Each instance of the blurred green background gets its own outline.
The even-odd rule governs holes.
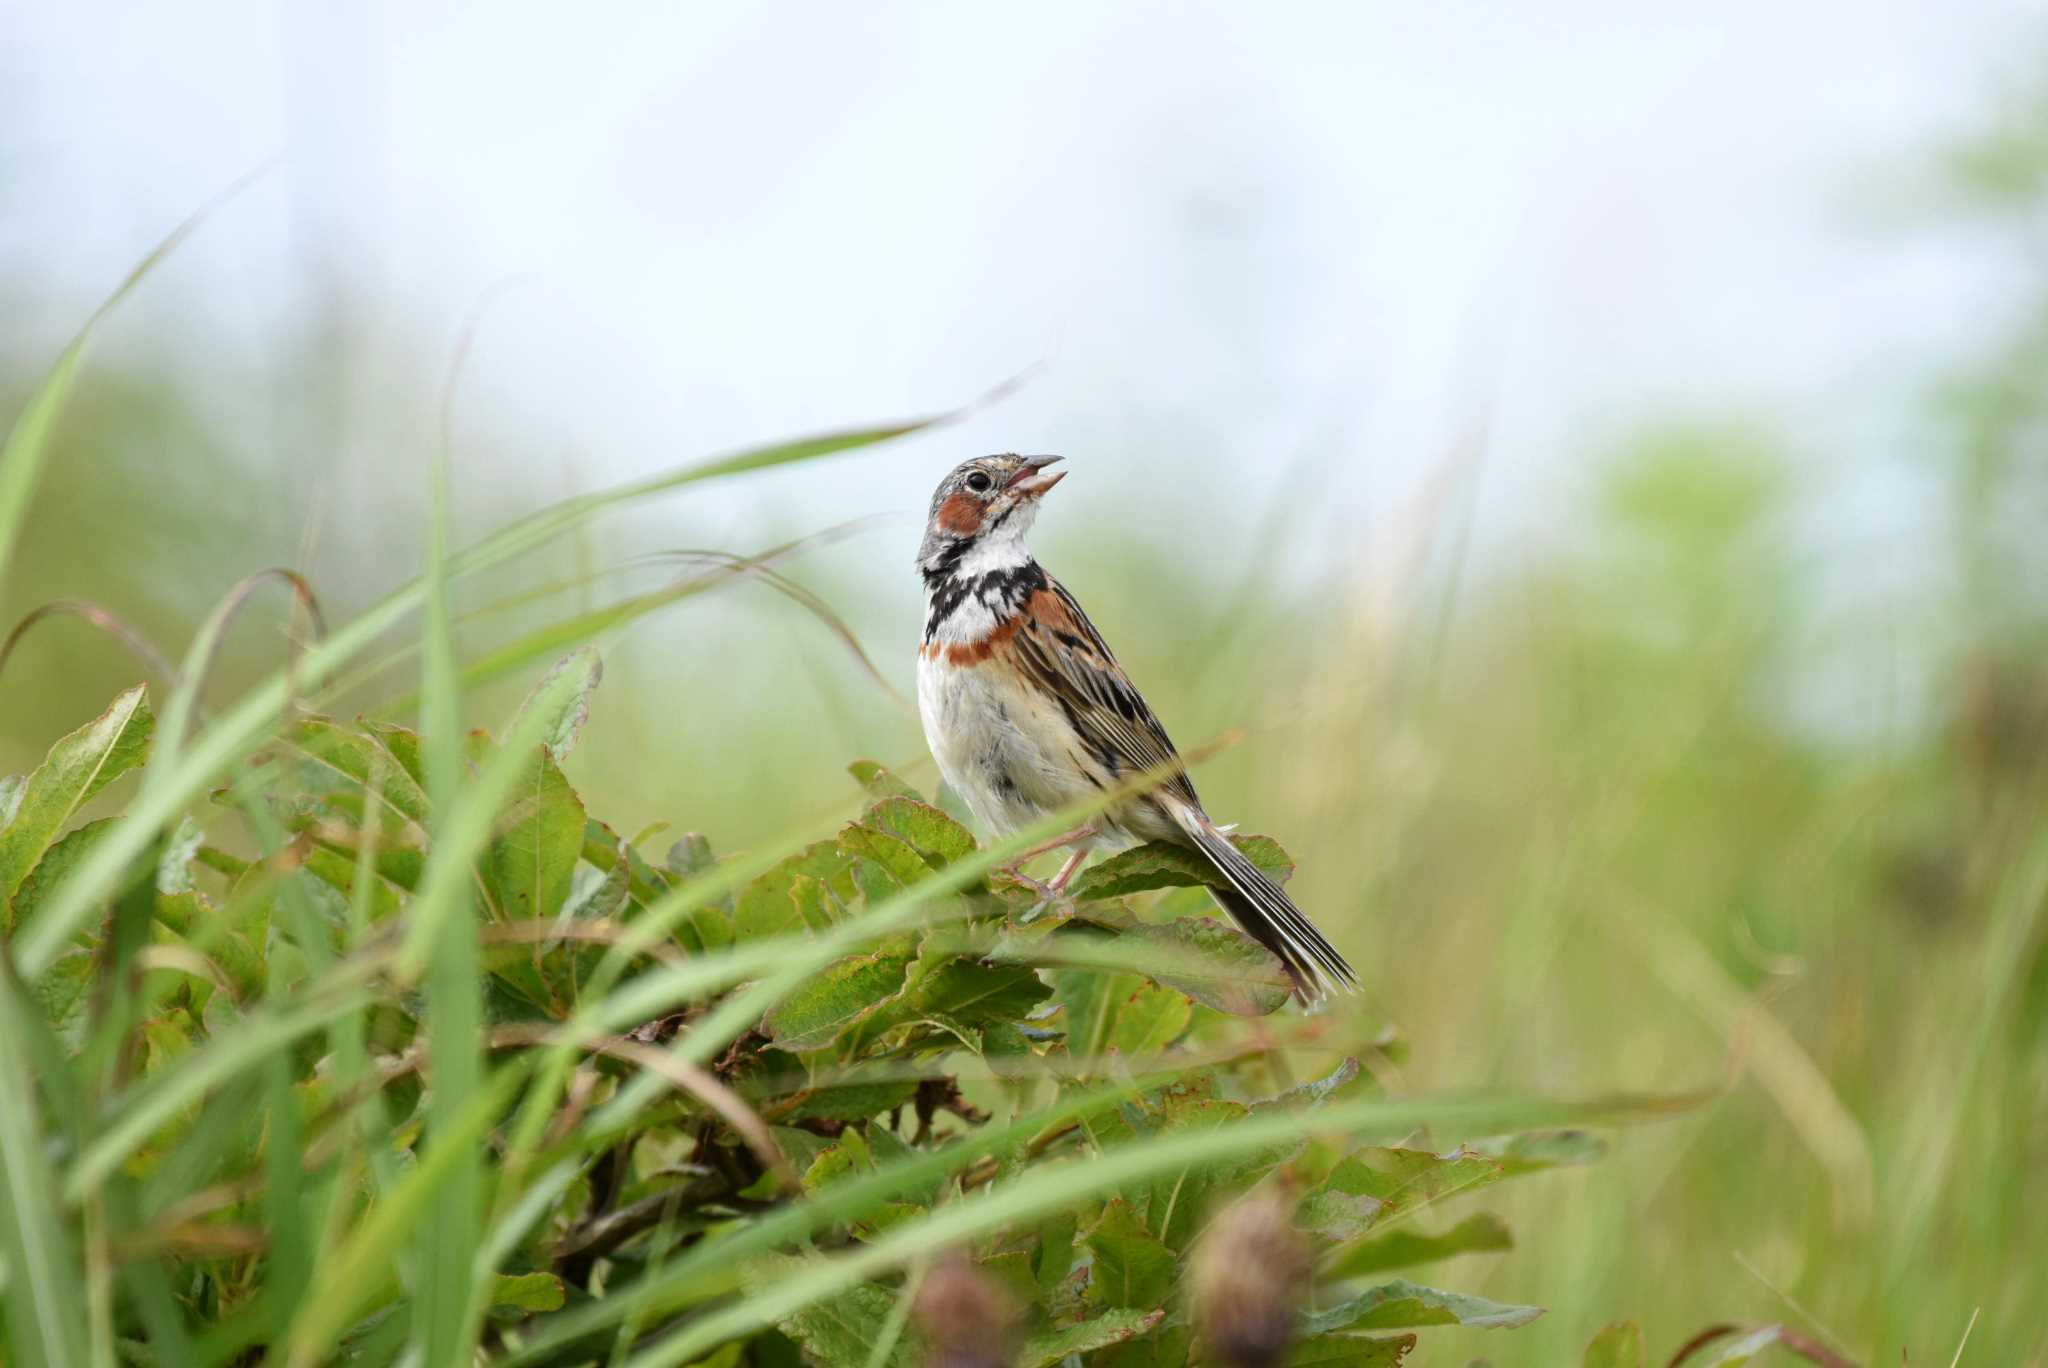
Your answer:
[[[1375,449],[1313,412],[1255,448],[1209,413],[1278,405],[1262,356],[1314,345],[1263,314],[1249,334],[1233,310],[1261,293],[1257,228],[1160,229],[1216,346],[1185,405],[1084,374],[1094,352],[1051,349],[1044,375],[960,428],[834,462],[830,477],[775,473],[610,529],[465,595],[467,651],[675,575],[662,549],[757,550],[882,513],[777,564],[842,616],[894,689],[907,694],[919,610],[909,563],[923,491],[956,460],[994,446],[1066,451],[1073,470],[1041,520],[1040,555],[1080,596],[1184,746],[1243,729],[1197,777],[1217,816],[1280,837],[1302,861],[1294,891],[1363,972],[1364,1004],[1409,1043],[1399,1085],[1423,1091],[1495,1085],[1563,1094],[1725,1088],[1708,1109],[1620,1136],[1609,1163],[1528,1184],[1505,1200],[1521,1247],[1447,1270],[1446,1284],[1552,1310],[1511,1344],[1476,1331],[1425,1346],[1425,1362],[1566,1362],[1604,1320],[1637,1316],[1662,1351],[1717,1320],[1789,1320],[1869,1363],[1943,1363],[1978,1316],[1966,1363],[2048,1362],[2048,649],[2048,243],[2048,100],[2020,74],[1962,122],[1849,167],[1863,195],[1840,237],[1962,235],[1996,284],[1952,312],[1918,350],[1809,391],[1715,395],[1711,369],[1673,403],[1580,408],[1544,438],[1545,480],[1520,470],[1513,380],[1476,365],[1446,383],[1436,439],[1407,449],[1403,498],[1354,480]],[[348,271],[319,269],[252,333],[224,323],[209,224],[110,326],[83,376],[0,607],[7,623],[58,597],[92,600],[174,653],[229,583],[269,564],[302,568],[341,618],[418,564],[426,463],[447,435],[467,537],[561,494],[753,438],[893,416],[970,397],[957,372],[900,379],[847,410],[831,388],[776,374],[693,442],[687,374],[664,399],[598,386],[601,406],[678,405],[668,438],[594,456],[574,429],[526,422],[516,299],[458,310],[479,339],[469,370],[449,380],[459,327],[367,323]],[[605,691],[570,778],[620,830],[664,820],[729,850],[810,832],[852,801],[844,762],[871,755],[931,783],[915,718],[811,611],[744,577],[645,619],[608,646]],[[71,620],[38,626],[0,676],[0,773],[22,768],[139,672],[121,646]],[[0,406],[13,413],[91,299],[16,240],[0,312],[20,321],[0,353]],[[225,699],[283,649],[281,602],[240,626],[212,691]],[[242,241],[277,227],[263,181],[217,214]],[[28,176],[0,192],[46,253],[57,243]],[[371,710],[411,686],[404,659],[342,704]],[[512,678],[468,701],[479,726],[502,718],[529,682]],[[21,119],[0,166],[48,154]],[[1486,510],[1504,482],[1521,508],[1514,538]],[[999,381],[1007,355],[969,349],[979,384]]]

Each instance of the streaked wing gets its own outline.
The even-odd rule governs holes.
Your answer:
[[[1199,808],[1200,802],[1168,735],[1113,656],[1110,649],[1073,597],[1056,581],[1048,580],[1047,587],[1033,592],[1023,608],[1023,626],[1013,641],[1020,667],[1057,700],[1088,751],[1115,777],[1154,769],[1171,775],[1159,786]]]

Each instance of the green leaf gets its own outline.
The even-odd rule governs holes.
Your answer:
[[[903,988],[912,957],[909,940],[899,938],[872,952],[846,957],[826,967],[770,1011],[763,1024],[767,1034],[782,1048],[794,1050],[812,1049],[828,1043],[842,1029]]]
[[[1485,1212],[1470,1216],[1444,1232],[1432,1235],[1400,1227],[1351,1246],[1324,1272],[1327,1279],[1342,1280],[1395,1269],[1428,1265],[1463,1253],[1504,1251],[1513,1247],[1512,1235],[1499,1217]]]
[[[1363,1235],[1383,1214],[1414,1209],[1448,1195],[1475,1190],[1501,1178],[1500,1162],[1462,1149],[1446,1156],[1419,1149],[1374,1147],[1360,1150],[1339,1163],[1329,1176],[1303,1198],[1298,1215],[1304,1226],[1331,1239],[1344,1240]]]
[[[1318,1108],[1336,1099],[1347,1099],[1361,1092],[1355,1086],[1364,1075],[1359,1060],[1354,1056],[1347,1056],[1327,1075],[1298,1085],[1277,1096],[1255,1104],[1255,1111],[1276,1107],[1289,1110]]]
[[[1079,1064],[1089,1068],[1110,1045],[1119,1006],[1143,986],[1143,980],[1133,975],[1104,973],[1092,970],[1062,970],[1049,973],[1055,996],[1060,1004],[1065,1027],[1067,1052]]]
[[[892,772],[877,762],[863,759],[855,761],[847,767],[848,771],[867,793],[876,798],[902,797],[922,802],[922,795]]]
[[[869,861],[883,869],[897,887],[907,887],[932,874],[934,865],[906,841],[890,832],[854,823],[840,832],[840,845],[848,854]],[[871,891],[871,901],[877,896]]]
[[[1511,1177],[1563,1166],[1578,1166],[1594,1163],[1604,1157],[1608,1146],[1602,1139],[1584,1131],[1557,1131],[1515,1135],[1474,1142],[1467,1148],[1499,1161],[1504,1176]]]
[[[789,1114],[791,1119],[814,1118],[851,1122],[866,1120],[910,1102],[917,1092],[917,1082],[905,1080],[825,1086],[801,1095]]]
[[[419,734],[413,730],[392,723],[373,722],[365,724],[370,733],[381,745],[390,759],[395,761],[403,774],[421,794],[419,801],[422,813],[426,808],[424,762]]]
[[[823,883],[827,888],[850,895],[852,886],[847,874],[850,860],[835,841],[817,842],[786,858],[747,884],[736,900],[735,921],[740,940],[764,938],[794,931],[824,929],[807,922],[793,895],[798,879],[804,876]]]
[[[1084,1240],[1094,1257],[1088,1293],[1095,1302],[1112,1307],[1147,1308],[1160,1306],[1171,1292],[1176,1274],[1176,1257],[1162,1242],[1150,1235],[1127,1201],[1118,1197],[1105,1204],[1102,1218]]]
[[[515,782],[511,800],[496,820],[496,834],[485,860],[486,875],[496,902],[507,920],[553,919],[566,903],[583,846],[587,820],[583,805],[549,754],[541,748],[530,751],[526,774]]]
[[[1158,967],[1147,971],[1157,982],[1181,991],[1203,1005],[1235,1016],[1264,1016],[1276,1011],[1290,999],[1291,982],[1275,957],[1239,929],[1208,917],[1183,917],[1164,924],[1136,923],[1121,934],[1159,947]]]
[[[1038,1223],[1036,1252],[1033,1267],[1036,1282],[1042,1290],[1050,1290],[1066,1279],[1073,1266],[1078,1221],[1073,1211],[1060,1211],[1048,1215]]]
[[[912,847],[935,868],[941,868],[953,861],[974,854],[978,847],[971,833],[940,809],[911,797],[896,795],[884,797],[870,806],[860,818],[861,824],[890,834]]]
[[[1512,1328],[1527,1324],[1542,1314],[1542,1308],[1497,1303],[1486,1299],[1422,1286],[1401,1279],[1369,1290],[1334,1307],[1307,1315],[1304,1330],[1310,1337],[1348,1329],[1402,1329],[1451,1324],[1480,1328]]]
[[[778,1328],[802,1345],[810,1357],[829,1368],[871,1368],[872,1350],[881,1339],[896,1301],[896,1295],[872,1284],[862,1282],[833,1297],[815,1303],[781,1321]],[[914,1359],[908,1339],[900,1339],[878,1367],[911,1368]],[[796,1259],[778,1262],[800,1264]]]
[[[1053,991],[1032,968],[1011,964],[988,964],[961,958],[948,958],[934,969],[913,979],[907,996],[910,1015],[922,1016],[939,1015],[970,1027],[1018,1020],[1032,1013]]]
[[[1587,1346],[1582,1361],[1582,1368],[1644,1368],[1646,1356],[1643,1333],[1639,1325],[1631,1321],[1610,1323],[1596,1334]]]
[[[1317,1336],[1299,1343],[1288,1353],[1287,1368],[1397,1368],[1416,1344],[1416,1336],[1412,1334],[1390,1337],[1340,1333]]]
[[[82,863],[94,844],[104,836],[118,819],[102,818],[81,825],[66,834],[52,845],[23,880],[12,898],[12,912],[15,924],[26,925],[50,894],[76,866]]]
[[[413,822],[425,822],[427,801],[418,779],[417,736],[404,732],[413,761],[411,770],[397,761],[388,738],[381,745],[377,739],[318,717],[301,720],[291,737],[305,757],[349,781],[351,785],[366,792],[373,789],[380,792],[386,805]]]
[[[76,1046],[93,986],[94,952],[81,947],[66,952],[32,985],[32,994],[52,1031],[69,1046]]]
[[[1127,1056],[1148,1056],[1163,1052],[1186,1031],[1192,1020],[1194,1004],[1188,996],[1178,990],[1151,984],[1141,986],[1118,1007],[1110,1034],[1110,1044]]]
[[[874,1157],[861,1128],[848,1127],[838,1140],[818,1153],[804,1172],[801,1181],[806,1192],[815,1193],[833,1184],[873,1171]]]
[[[145,701],[145,686],[138,685],[122,693],[102,715],[54,744],[42,764],[29,776],[13,821],[0,834],[0,900],[11,897],[81,805],[145,758],[154,721]],[[11,912],[4,917],[4,929],[11,932],[17,924]]]
[[[586,646],[558,660],[538,682],[521,707],[522,715],[545,701],[548,720],[541,733],[542,742],[558,762],[573,750],[589,717],[591,696],[602,677],[602,662],[595,647]],[[564,674],[575,675],[577,682],[566,694],[551,687]]]
[[[566,1302],[566,1288],[561,1278],[549,1272],[530,1272],[521,1274],[493,1274],[489,1295],[489,1304],[493,1306],[507,1306],[530,1312],[547,1312],[561,1309]]]
[[[1144,1310],[1120,1308],[1103,1311],[1074,1326],[1042,1331],[1026,1340],[1015,1358],[1016,1368],[1050,1368],[1074,1355],[1081,1355],[1135,1339],[1150,1332],[1165,1319],[1165,1309]]]
[[[1228,888],[1227,880],[1208,860],[1191,848],[1176,843],[1155,841],[1121,852],[1083,871],[1070,885],[1067,895],[1076,902],[1098,901],[1162,888],[1193,886]],[[1279,844],[1266,836],[1231,836],[1232,843],[1276,883],[1284,883],[1295,867]]]

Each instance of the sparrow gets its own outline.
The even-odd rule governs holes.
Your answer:
[[[1304,1003],[1356,985],[1355,972],[1328,940],[1207,814],[1170,738],[1071,593],[1037,564],[1025,540],[1044,497],[1068,472],[1047,472],[1060,457],[1005,454],[966,460],[939,482],[916,563],[925,588],[926,616],[918,660],[918,707],[927,740],[945,782],[992,833],[1004,837],[1137,774],[1158,776],[1154,786],[1118,798],[1088,823],[1020,856],[1018,862],[1052,849],[1070,848],[1068,859],[1043,893],[1056,897],[1096,845],[1165,840],[1197,852],[1223,877],[1211,894],[1240,927],[1281,961]]]

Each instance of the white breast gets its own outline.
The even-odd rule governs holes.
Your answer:
[[[970,666],[951,665],[941,657],[920,656],[918,682],[919,705],[927,741],[944,778],[986,827],[999,836],[1011,833],[1091,791],[1078,742],[1058,706],[997,661]]]

